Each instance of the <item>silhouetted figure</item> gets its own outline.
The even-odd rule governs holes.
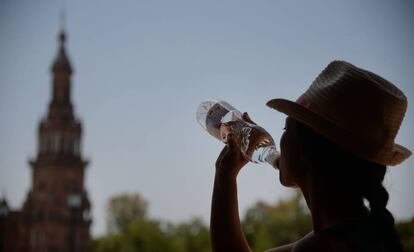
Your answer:
[[[285,130],[280,140],[281,156],[274,166],[280,170],[280,182],[286,187],[299,187],[311,212],[313,224],[313,231],[294,243],[268,250],[268,252],[281,251],[340,251],[403,251],[394,227],[394,218],[386,208],[388,200],[388,194],[382,183],[388,165],[397,165],[409,157],[412,153],[404,147],[393,143],[405,113],[407,105],[407,100],[404,94],[390,82],[370,72],[343,61],[334,61],[327,66],[310,87],[296,102],[280,99],[270,100],[267,105],[287,115]],[[211,217],[211,236],[213,251],[251,251],[241,228],[238,211],[236,176],[248,161],[241,155],[234,139],[230,140],[217,158]],[[246,113],[244,119],[252,122]],[[364,205],[364,199],[368,202],[369,206]]]

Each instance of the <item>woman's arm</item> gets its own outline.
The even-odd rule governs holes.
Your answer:
[[[229,251],[251,251],[246,240],[240,224],[237,195],[237,186],[236,177],[231,176],[218,173],[216,173],[214,184],[212,203],[210,228],[212,247],[214,252]]]
[[[243,233],[240,222],[238,209],[237,188],[237,175],[240,170],[247,162],[247,161],[242,155],[237,147],[233,144],[230,138],[229,142],[220,154],[216,164],[216,172],[215,177],[211,212],[210,229],[212,248],[214,252],[227,252],[231,251],[238,252],[251,251]]]

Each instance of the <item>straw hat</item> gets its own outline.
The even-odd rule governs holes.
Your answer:
[[[404,116],[407,106],[407,99],[401,90],[388,81],[375,74],[343,61],[333,61],[323,70],[305,93],[298,98],[296,102],[283,99],[274,99],[268,102],[267,105],[305,124],[332,142],[339,145],[343,149],[369,161],[385,165],[397,165],[406,159],[411,155],[411,151],[404,147],[393,142],[394,141]]]

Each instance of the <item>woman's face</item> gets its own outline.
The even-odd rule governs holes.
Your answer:
[[[302,151],[300,139],[297,133],[297,128],[296,121],[287,116],[284,131],[281,138],[280,143],[281,155],[279,160],[278,167],[280,171],[280,181],[284,186],[291,187],[297,187],[299,181],[302,174],[300,171],[302,166],[301,163],[303,159],[302,156]]]

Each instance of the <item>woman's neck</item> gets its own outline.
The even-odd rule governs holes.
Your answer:
[[[362,199],[354,198],[336,193],[331,189],[311,182],[306,185],[299,185],[303,193],[308,206],[312,214],[312,218],[314,230],[316,233],[340,223],[360,220],[367,216],[367,209],[363,204]]]

